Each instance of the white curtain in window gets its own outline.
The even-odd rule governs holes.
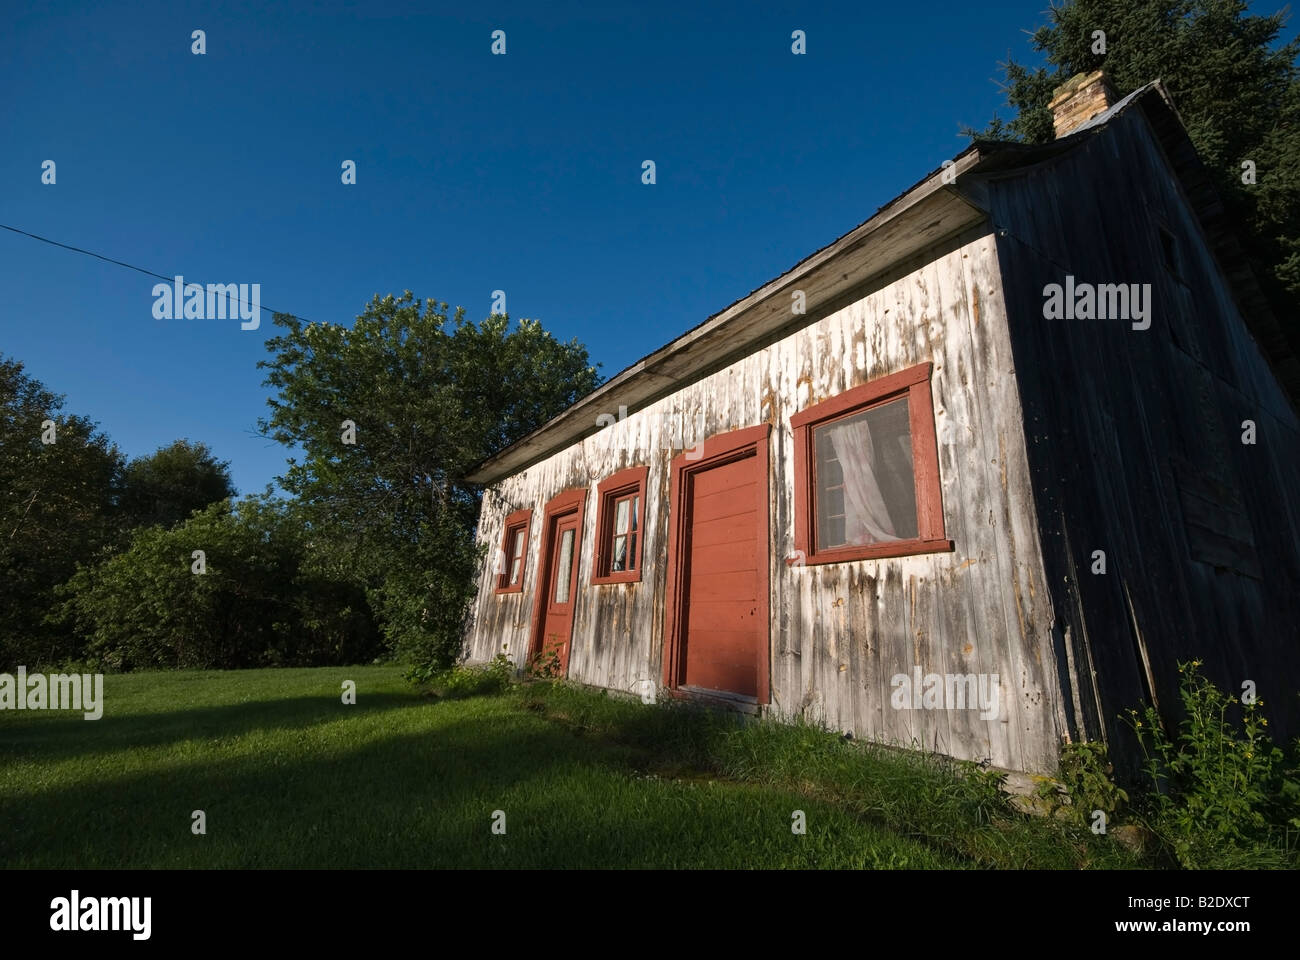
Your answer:
[[[857,416],[825,427],[843,473],[845,497],[845,543],[857,545],[901,539],[895,534],[895,527],[884,501],[874,470],[875,456],[872,436],[866,416]]]

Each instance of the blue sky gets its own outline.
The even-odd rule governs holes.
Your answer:
[[[1008,55],[1035,62],[1024,31],[1043,21],[1044,0],[914,4],[614,3],[393,4],[376,1],[263,8],[262,3],[86,5],[48,2],[0,14],[7,51],[0,68],[0,108],[7,149],[0,153],[0,222],[190,281],[261,283],[261,304],[314,320],[349,323],[373,294],[408,290],[487,316],[495,289],[505,290],[510,316],[537,318],[560,339],[579,338],[609,377],[852,227],[964,146],[960,125],[982,126],[1001,105],[996,64]],[[0,230],[0,347],[137,457],[182,436],[207,442],[230,466],[240,492],[256,492],[283,470],[285,450],[254,434],[268,395],[257,367],[274,326],[241,332],[238,321],[156,320],[149,277]],[[489,53],[494,29],[506,30],[507,55]],[[790,53],[794,29],[807,32],[807,55]],[[57,184],[41,185],[41,163],[57,162]],[[345,159],[357,164],[356,186],[339,182]],[[190,53],[194,29],[206,31],[206,55]],[[641,184],[642,161],[657,164],[657,184]]]

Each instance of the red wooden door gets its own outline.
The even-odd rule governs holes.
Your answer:
[[[576,590],[577,556],[580,540],[580,522],[577,513],[551,519],[550,549],[540,649],[544,662],[550,658],[552,651],[559,657],[559,675],[567,675],[570,643],[573,625],[573,609]]]
[[[765,613],[761,615],[759,563],[767,563],[767,556],[759,550],[759,458],[751,455],[692,473],[689,480],[682,634],[684,641],[684,685],[757,697],[760,645],[766,635]]]

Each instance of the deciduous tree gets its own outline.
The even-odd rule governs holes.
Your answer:
[[[333,552],[335,565],[349,566],[369,592],[391,646],[402,657],[419,665],[442,665],[456,657],[480,559],[473,537],[481,491],[462,479],[473,465],[546,422],[596,385],[597,375],[580,343],[558,341],[535,321],[512,322],[504,315],[491,315],[479,325],[467,320],[461,308],[449,315],[446,303],[416,300],[408,290],[402,297],[375,297],[351,328],[277,315],[274,322],[285,331],[268,341],[267,384],[277,391],[262,429],[301,453],[280,482],[299,498],[314,535]]]

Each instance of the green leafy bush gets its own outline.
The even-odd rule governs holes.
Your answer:
[[[563,647],[563,643],[558,641],[550,641],[528,660],[527,672],[530,677],[537,679],[556,680],[561,678],[563,674],[563,666],[560,656],[560,652]]]
[[[1009,805],[1004,787],[1008,774],[983,764],[979,764],[969,761],[957,761],[958,780],[955,795],[956,805],[976,824],[986,825],[1007,814]]]
[[[1094,812],[1100,810],[1105,814],[1107,822],[1113,822],[1129,800],[1128,794],[1113,779],[1114,769],[1109,759],[1106,745],[1102,742],[1084,741],[1065,744],[1062,749],[1058,777],[1059,783],[1048,780],[1041,783],[1036,792],[1038,798],[1046,803],[1049,816],[1064,810],[1072,821],[1083,826],[1091,826]]]
[[[1300,833],[1300,773],[1269,737],[1262,699],[1244,703],[1224,693],[1199,672],[1200,660],[1180,665],[1180,694],[1184,715],[1175,735],[1170,736],[1153,707],[1130,711],[1128,719],[1141,744],[1151,790],[1146,799],[1152,828],[1182,865],[1189,868],[1220,868],[1295,865],[1296,840]]]
[[[441,670],[433,670],[426,664],[416,664],[408,668],[403,675],[408,681],[429,686],[441,697],[453,699],[500,693],[508,689],[515,675],[515,665],[505,654],[499,653],[485,665],[459,665]]]
[[[232,507],[225,501],[213,505],[171,529],[157,526],[136,529],[126,550],[92,566],[84,566],[58,591],[63,603],[54,615],[86,638],[85,657],[107,670],[190,667],[226,669],[259,666],[310,666],[369,662],[384,649],[363,591],[353,583],[336,579],[312,565],[309,538],[285,502],[250,498]],[[202,550],[202,568],[193,554]]]

